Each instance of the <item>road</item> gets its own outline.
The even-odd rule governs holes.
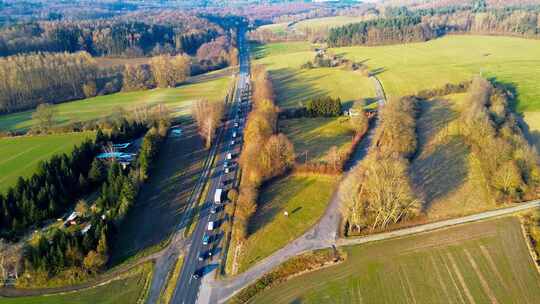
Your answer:
[[[219,226],[223,223],[223,206],[214,203],[214,196],[217,189],[224,189],[223,198],[228,189],[232,186],[238,168],[237,159],[240,153],[242,143],[241,138],[241,133],[245,116],[248,111],[248,103],[241,104],[241,92],[247,89],[249,81],[249,53],[244,40],[244,32],[238,35],[238,39],[240,63],[235,98],[228,108],[227,119],[222,128],[223,135],[216,143],[217,152],[212,170],[209,175],[207,184],[208,190],[205,194],[203,206],[199,212],[199,220],[192,234],[191,244],[188,249],[172,299],[172,303],[195,303],[198,297],[201,280],[205,277],[211,276],[220,263],[219,258],[221,249],[218,245],[224,236]],[[206,234],[209,238],[209,243],[205,246],[202,239]],[[209,222],[213,222],[215,227],[211,231],[207,228]],[[225,173],[225,162],[228,163],[229,172]],[[232,159],[227,159],[228,153],[232,153]],[[204,255],[202,262],[198,257]],[[200,277],[194,277],[195,272]],[[212,213],[213,208],[216,212]]]

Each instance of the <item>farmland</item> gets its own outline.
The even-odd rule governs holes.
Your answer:
[[[298,118],[296,119],[286,119],[279,122],[280,131],[287,135],[294,145],[296,153],[298,157],[298,161],[302,162],[306,160],[311,161],[324,161],[327,154],[331,147],[335,146],[341,149],[347,148],[350,144],[353,133],[348,126],[348,119],[340,118]]]
[[[534,266],[521,233],[518,218],[509,217],[501,219],[470,224],[415,236],[345,248],[348,257],[345,263],[296,277],[263,292],[251,302],[256,303],[289,303],[293,302],[314,303],[436,303],[444,302],[460,303],[534,303],[540,296],[540,276]]]
[[[217,71],[203,77],[201,76],[195,77],[201,81],[188,81],[188,83],[175,88],[157,89],[143,91],[129,92],[125,92],[90,98],[77,101],[63,103],[55,106],[57,112],[56,119],[56,123],[63,124],[75,121],[84,121],[106,117],[121,107],[127,110],[133,107],[148,104],[163,103],[172,111],[175,116],[181,116],[189,113],[189,108],[192,101],[203,98],[213,101],[223,99],[231,82],[230,74],[222,71]],[[33,111],[22,112],[5,115],[0,116],[0,131],[17,130],[22,130],[27,129],[33,126],[35,122],[32,118]]]
[[[148,182],[143,186],[131,211],[120,226],[113,245],[113,262],[117,263],[145,248],[162,242],[174,231],[178,228],[183,214],[186,210],[188,199],[193,187],[196,182],[203,163],[207,154],[193,124],[187,124],[182,127],[183,132],[181,137],[171,137],[164,142],[162,150]]]
[[[276,251],[302,234],[315,224],[324,212],[336,185],[337,179],[332,177],[309,175],[293,175],[281,179],[264,188],[258,201],[258,208],[255,215],[251,218],[249,228],[250,234],[246,242],[243,246],[239,270],[240,272],[245,270],[258,261]],[[285,210],[289,215],[284,217]]]
[[[315,31],[320,30],[326,30],[337,27],[346,25],[352,23],[360,22],[367,19],[363,17],[337,16],[330,17],[326,17],[309,19],[298,22],[293,27],[300,31],[304,32],[307,30]]]
[[[9,187],[15,185],[19,177],[29,177],[35,172],[40,161],[45,161],[55,154],[69,153],[73,147],[88,138],[93,138],[93,132],[86,132],[82,133],[73,133],[37,136],[9,137],[0,139],[0,192],[4,191]]]
[[[97,304],[130,303],[137,303],[145,297],[151,274],[152,263],[146,263],[132,270],[111,282],[75,292],[69,292],[61,294],[29,297],[5,298],[0,298],[2,304],[80,304]]]
[[[295,107],[314,97],[324,95],[341,98],[342,102],[350,104],[355,100],[373,97],[375,93],[372,83],[368,78],[355,71],[346,70],[341,67],[329,68],[301,69],[302,64],[313,59],[315,54],[308,43],[295,42],[291,43],[276,43],[260,46],[253,49],[255,58],[260,58],[254,63],[265,65],[269,72],[273,82],[276,93],[276,101],[280,107]]]

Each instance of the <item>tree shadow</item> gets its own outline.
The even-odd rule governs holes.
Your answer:
[[[369,75],[372,76],[376,76],[382,73],[387,71],[387,68],[383,67],[377,67],[379,68],[375,68],[369,71]]]
[[[470,152],[463,139],[459,136],[453,136],[443,143],[438,144],[433,150],[426,155],[421,155],[412,163],[412,181],[416,188],[423,190],[424,196],[424,200],[423,211],[427,211],[437,199],[443,197],[457,189],[465,182],[469,172],[468,157]]]
[[[459,114],[458,112],[452,109],[450,102],[443,99],[430,100],[432,101],[420,100],[419,105],[420,111],[417,126],[419,145],[423,145],[431,141],[433,137],[450,124],[454,120],[458,118]]]
[[[302,105],[297,103],[304,102],[312,98],[328,94],[328,91],[323,89],[317,88],[315,84],[316,81],[325,78],[323,77],[302,75],[300,70],[289,68],[283,68],[270,71],[270,73],[274,88],[282,88],[277,90],[276,97],[279,106],[284,107],[296,107]]]
[[[296,196],[297,194],[315,182],[314,180],[302,179],[298,179],[293,182],[286,177],[282,177],[273,181],[271,181],[262,186],[259,198],[257,204],[257,209],[254,215],[250,217],[248,224],[248,236],[253,234],[273,221],[276,216],[284,216],[281,212],[286,203],[288,198]],[[298,208],[295,212],[297,212],[301,209]]]

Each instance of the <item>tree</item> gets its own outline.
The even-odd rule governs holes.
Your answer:
[[[199,100],[194,102],[192,106],[192,113],[195,120],[198,126],[199,133],[204,140],[207,148],[211,146],[215,133],[216,129],[219,127],[220,121],[224,114],[224,110],[225,106],[222,102],[209,102],[206,100]]]
[[[50,104],[44,103],[45,104],[40,104],[32,115],[32,119],[34,119],[37,123],[36,125],[38,130],[41,132],[47,132],[54,124],[54,120],[57,113],[56,108]]]
[[[355,102],[352,108],[349,110],[350,114],[350,125],[353,130],[357,133],[363,133],[367,131],[369,123],[369,120],[365,113],[364,108],[364,102],[362,101],[360,102]]]
[[[87,98],[96,96],[97,92],[96,82],[92,80],[89,81],[83,85],[83,92],[84,94]]]
[[[340,154],[337,146],[332,146],[329,151],[327,155],[328,162],[334,167],[334,170],[337,170],[339,165],[341,161],[341,156]]]
[[[80,199],[77,203],[75,207],[75,210],[80,216],[85,217],[87,216],[89,211],[89,207],[87,203],[84,199]]]
[[[157,86],[161,88],[173,87],[180,83],[185,81],[190,74],[190,58],[186,55],[182,54],[177,56],[161,55],[154,57],[150,60],[151,69]]]
[[[106,264],[107,260],[106,256],[97,252],[93,250],[90,250],[86,256],[83,261],[84,268],[91,272],[97,272]]]
[[[95,185],[98,184],[104,180],[105,176],[105,167],[103,163],[99,160],[95,158],[92,162],[90,170],[88,176],[90,180],[91,183]]]

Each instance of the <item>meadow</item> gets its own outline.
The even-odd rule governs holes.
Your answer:
[[[480,74],[485,77],[494,79],[499,82],[515,89],[517,93],[517,110],[521,112],[540,111],[540,86],[537,81],[537,76],[540,72],[540,41],[520,38],[491,36],[457,35],[452,35],[422,43],[416,43],[397,45],[373,47],[348,47],[332,49],[336,54],[341,54],[355,61],[363,61],[372,70],[379,70],[378,75],[388,96],[396,96],[412,94],[420,90],[439,87],[447,83],[456,83],[466,80],[470,80],[472,76]]]
[[[5,304],[103,304],[126,303],[140,303],[144,302],[151,277],[153,263],[146,263],[133,269],[110,282],[103,285],[100,285],[79,291],[62,293],[62,294],[39,296],[8,298],[0,298],[0,303]]]
[[[298,276],[264,291],[253,299],[251,303],[535,303],[540,297],[540,276],[533,264],[521,232],[519,220],[514,216],[500,219],[470,224],[414,236],[343,248],[347,255],[346,261],[341,264]]]
[[[112,263],[117,264],[136,254],[145,248],[156,245],[166,240],[172,233],[178,229],[183,215],[187,210],[188,199],[197,180],[207,154],[199,135],[198,136],[195,124],[187,123],[182,126],[183,133],[181,137],[170,137],[165,141],[151,173],[150,178],[142,187],[135,203],[123,222],[118,228],[118,232],[112,244]]]
[[[204,98],[213,101],[222,100],[225,96],[230,86],[232,80],[230,76],[230,72],[217,71],[207,74],[194,77],[185,84],[174,88],[156,89],[142,91],[128,92],[123,92],[75,101],[62,103],[55,106],[57,111],[55,122],[60,125],[76,121],[84,121],[102,118],[108,116],[115,111],[120,108],[127,110],[136,106],[161,103],[167,106],[172,112],[174,116],[180,116],[189,114],[190,110],[190,106],[193,101]],[[32,118],[33,110],[0,116],[0,131],[20,130],[24,130],[32,127],[36,123]]]
[[[278,250],[304,233],[317,222],[324,212],[337,183],[337,178],[325,176],[307,175],[291,175],[278,180],[263,188],[259,198],[257,211],[250,220],[249,227],[250,234],[243,247],[239,262],[239,272],[244,271],[258,261]],[[289,216],[283,215],[286,210]]]
[[[312,45],[306,42],[292,42],[290,43],[277,43],[255,46],[252,50],[255,60],[255,64],[263,64],[270,73],[276,94],[277,104],[281,107],[298,107],[310,99],[319,96],[325,96],[340,97],[343,103],[350,105],[353,101],[365,98],[372,98],[376,95],[373,85],[369,79],[358,72],[345,69],[341,67],[327,68],[301,69],[302,64],[314,59],[315,53],[312,49]]]
[[[337,16],[330,17],[326,17],[309,19],[298,22],[293,27],[299,31],[304,32],[307,30],[317,31],[318,30],[326,30],[337,27],[343,26],[348,24],[360,22],[366,19],[365,17]]]
[[[279,126],[280,132],[284,133],[293,143],[297,157],[297,161],[301,162],[310,161],[325,161],[328,152],[334,145],[339,149],[347,149],[351,144],[351,140],[354,134],[349,127],[349,120],[345,118],[297,118],[293,119],[283,119],[279,121]]]
[[[94,132],[83,132],[81,133],[72,133],[36,136],[29,136],[0,138],[0,194],[11,186],[16,184],[18,178],[23,177],[28,178],[35,172],[40,162],[48,159],[55,154],[69,153],[75,145],[79,144],[85,140],[94,137]]]

